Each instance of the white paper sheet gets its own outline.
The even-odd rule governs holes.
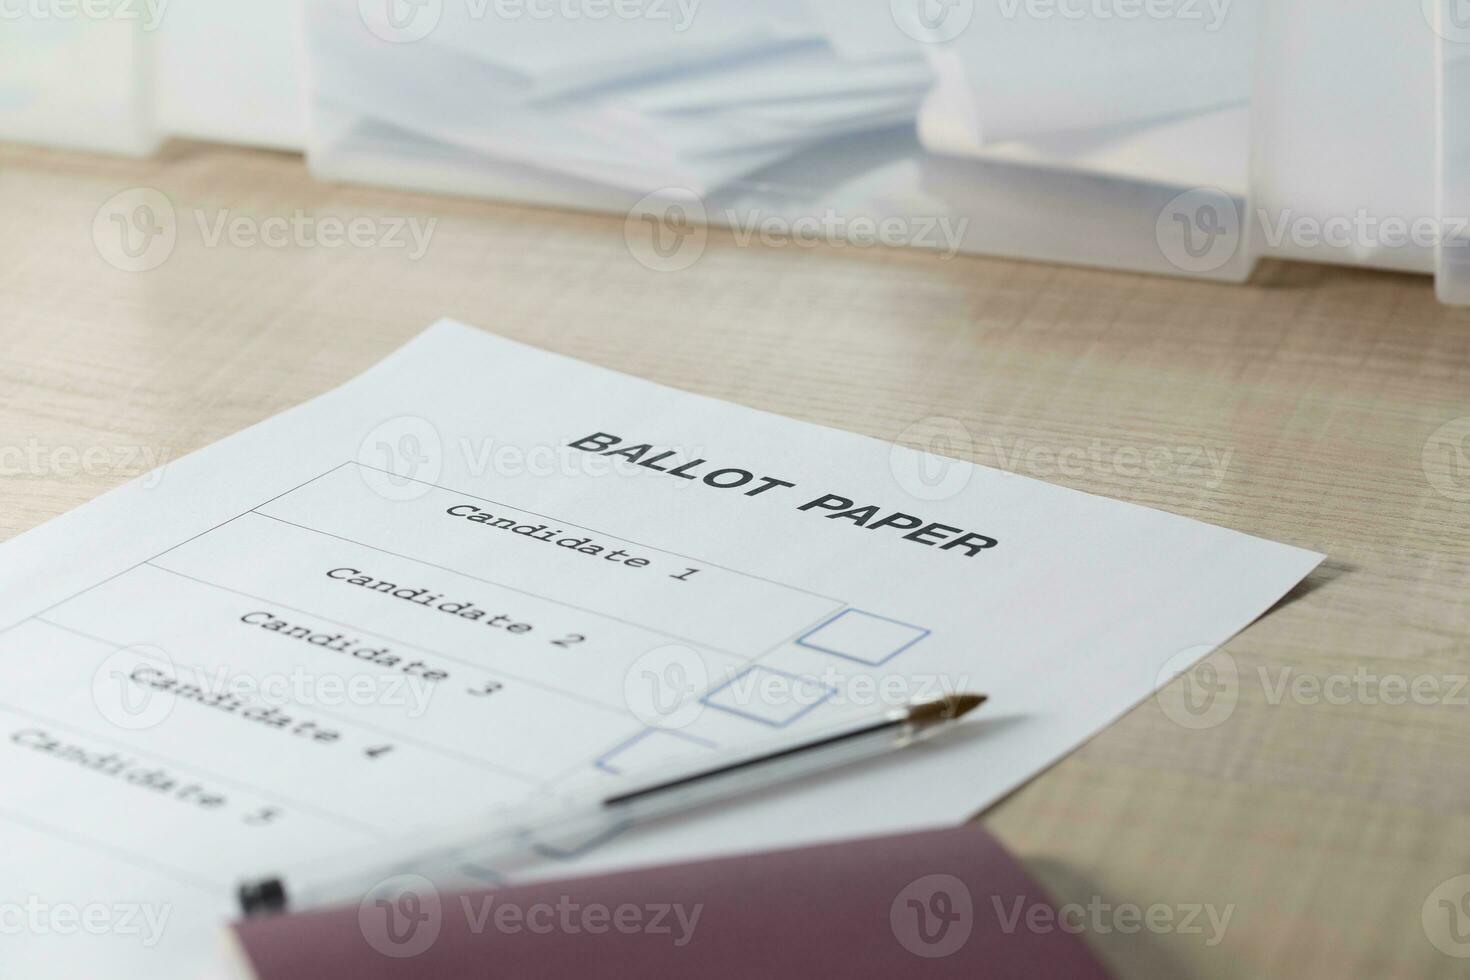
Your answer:
[[[0,547],[0,656],[9,667],[0,706],[6,793],[0,807],[0,878],[31,924],[5,939],[5,968],[15,976],[209,977],[217,968],[217,927],[231,912],[233,882],[318,856],[713,745],[733,745],[928,693],[973,689],[992,695],[971,736],[610,842],[547,870],[549,874],[959,821],[1035,774],[1264,611],[1321,560],[1319,555],[1169,515],[664,388],[443,322],[347,386],[168,466]]]
[[[927,151],[950,156],[1086,173],[1179,188],[1215,188],[1244,198],[1249,190],[1250,108],[1248,104],[1136,123],[1034,134],[1025,141],[986,142],[980,126],[979,95],[971,86],[963,62],[949,52],[933,58],[937,82],[926,98],[918,119],[919,139]]]
[[[656,72],[696,69],[712,61],[759,52],[789,42],[821,37],[808,11],[785,0],[637,0],[630,4],[637,16],[621,16],[616,10],[576,17],[577,3],[555,6],[547,4],[505,4],[515,15],[501,16],[498,6],[444,4],[433,38],[466,54],[511,71],[527,86],[528,94],[541,95],[594,90],[619,81]],[[345,7],[342,0],[324,0]]]
[[[572,83],[597,63],[574,23],[535,23],[537,44],[470,24],[463,31],[444,28],[417,44],[386,45],[363,29],[354,3],[320,2],[305,8],[306,38],[313,57],[314,101],[318,126],[334,110],[386,124],[433,142],[645,194],[672,185],[705,194],[827,139],[910,121],[915,118],[931,72],[916,51],[906,57],[853,60],[841,58],[821,36],[771,37],[757,46],[745,43],[720,57],[695,57],[694,38],[661,30],[610,35],[597,53],[610,57],[622,42],[638,41],[623,68],[592,88]],[[560,66],[560,71],[534,85],[495,55],[505,49]],[[760,12],[725,13],[705,26],[743,36],[735,27],[764,30]]]
[[[1172,16],[1119,18],[1028,15],[1031,5],[977,5],[974,22],[945,49],[960,63],[973,93],[974,123],[985,143],[1023,141],[1076,131],[1089,131],[1156,122],[1246,103],[1252,94],[1252,50],[1257,33],[1257,0],[1235,0],[1214,5],[1175,4]]]

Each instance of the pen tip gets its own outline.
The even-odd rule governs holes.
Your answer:
[[[987,695],[968,693],[950,695],[916,703],[909,708],[909,722],[919,724],[925,724],[956,719],[963,716],[983,704],[987,699]]]
[[[237,890],[237,896],[242,915],[246,918],[259,917],[285,911],[287,904],[287,896],[284,882],[278,877],[269,877],[241,883]]]

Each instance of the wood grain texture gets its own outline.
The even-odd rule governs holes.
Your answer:
[[[1470,868],[1470,690],[1451,691],[1470,671],[1470,478],[1431,437],[1444,424],[1470,417],[1470,313],[1437,306],[1427,279],[1325,267],[1267,264],[1243,287],[906,251],[746,247],[715,231],[701,260],[683,273],[653,273],[629,256],[621,219],[317,183],[292,156],[178,143],[148,162],[0,147],[0,537],[55,517],[140,471],[144,457],[182,455],[347,380],[443,315],[655,381],[888,440],[964,428],[956,455],[1326,552],[1330,560],[1284,603],[1213,657],[1217,677],[1237,679],[1232,711],[1220,724],[1197,731],[1177,724],[1180,685],[1144,705],[983,817],[1064,902],[1234,906],[1223,942],[1177,931],[1087,931],[1087,938],[1119,976],[1458,976],[1470,966],[1431,945],[1420,915],[1437,884]],[[205,246],[194,211],[251,215],[409,215],[438,220],[427,254],[413,262],[399,249]],[[115,192],[140,185],[163,190],[179,213],[179,244],[165,265],[146,273],[119,272],[103,261],[90,235],[96,209]],[[1439,685],[1429,703],[1390,704],[1384,676]],[[1291,692],[1302,677],[1348,686],[1345,700]]]

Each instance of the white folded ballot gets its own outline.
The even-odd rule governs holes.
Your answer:
[[[626,0],[619,4],[471,2],[444,3],[423,22],[375,20],[354,0],[307,0],[304,19],[311,66],[314,150],[330,152],[333,139],[360,139],[363,131],[390,130],[401,144],[420,140],[428,154],[459,153],[644,194],[671,185],[706,194],[832,138],[898,125],[912,125],[933,75],[921,50],[860,52],[834,42],[808,6],[770,0],[709,0],[681,5],[673,0]]]

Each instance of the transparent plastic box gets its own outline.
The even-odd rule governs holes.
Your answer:
[[[138,156],[149,153],[160,143],[154,122],[152,27],[139,7],[133,8],[140,16],[95,19],[61,16],[54,10],[47,16],[30,16],[28,7],[0,22],[4,38],[0,69],[0,139]]]
[[[588,147],[567,147],[533,117],[519,130],[510,121],[521,106],[500,107],[488,93],[501,89],[493,65],[474,63],[473,33],[462,24],[441,38],[442,23],[367,23],[356,0],[301,0],[309,129],[307,159],[316,176],[625,214],[632,234],[652,233],[679,242],[702,224],[735,228],[739,241],[776,227],[858,246],[877,242],[1241,282],[1254,264],[1249,218],[1249,140],[1250,46],[1238,41],[1256,30],[1253,19],[1239,25],[1231,51],[1241,52],[1239,95],[1229,110],[1186,121],[1166,117],[1149,126],[1121,125],[1115,118],[1089,132],[1067,131],[1032,145],[1008,142],[969,156],[926,150],[913,117],[864,131],[842,132],[725,180],[709,181],[615,171]],[[1189,148],[1204,135],[1229,148],[1171,176],[1147,159],[1151,146]],[[954,46],[904,36],[874,56],[902,57],[905,49],[925,61],[940,60]],[[1243,2],[1241,18],[1254,18],[1254,5]]]

